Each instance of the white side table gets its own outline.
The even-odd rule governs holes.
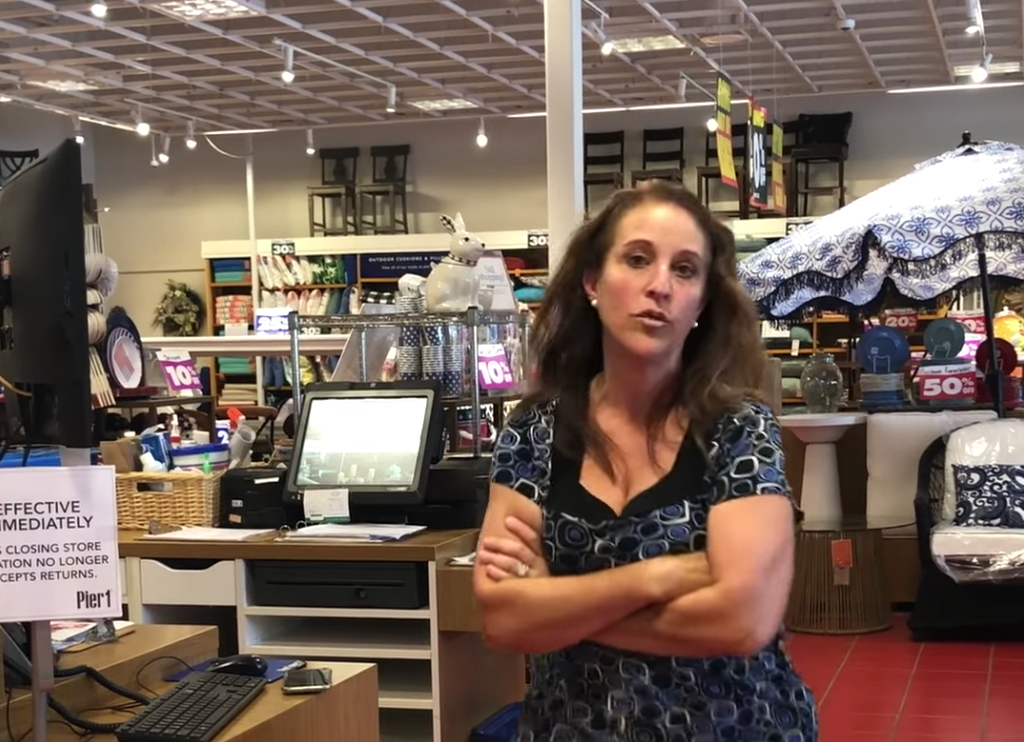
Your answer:
[[[789,430],[806,445],[801,493],[801,507],[807,521],[814,521],[838,519],[842,517],[842,509],[837,454],[835,444],[849,428],[866,423],[867,413],[825,413],[821,414],[802,414],[784,415],[779,418],[780,425]]]

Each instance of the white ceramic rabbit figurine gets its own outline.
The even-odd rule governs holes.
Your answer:
[[[426,308],[428,312],[465,312],[471,305],[486,309],[490,308],[492,296],[490,291],[481,292],[475,266],[484,253],[485,245],[475,236],[467,232],[461,214],[457,214],[454,219],[446,215],[440,215],[440,221],[451,236],[449,253],[432,268],[426,283]]]

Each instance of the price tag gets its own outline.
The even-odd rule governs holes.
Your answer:
[[[912,309],[890,309],[885,311],[884,322],[885,326],[897,329],[904,333],[911,333],[916,331],[918,323],[918,315],[916,310]]]
[[[273,335],[284,335],[288,334],[288,315],[290,310],[286,308],[261,308],[255,310],[255,333],[262,336]]]
[[[852,543],[850,539],[835,539],[831,541],[831,555],[833,571],[833,584],[837,586],[848,586],[850,583],[850,572],[853,566],[853,556]]]
[[[486,391],[511,389],[515,384],[503,346],[499,344],[481,344],[479,348],[477,371],[480,387]]]
[[[284,256],[295,255],[296,249],[294,241],[286,240],[274,240],[271,244],[271,254],[275,256]]]
[[[922,401],[944,401],[968,399],[974,399],[977,391],[977,380],[976,373],[972,368],[963,366],[949,367],[928,367],[929,374],[920,373],[918,377],[919,397]]]
[[[547,248],[549,244],[548,232],[545,230],[532,230],[527,232],[527,240],[526,247],[531,248]]]
[[[177,350],[157,350],[155,355],[170,394],[178,395],[198,393],[202,393],[202,382],[194,361],[187,351]]]

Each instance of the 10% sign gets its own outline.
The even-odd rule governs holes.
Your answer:
[[[970,364],[949,364],[922,368],[918,376],[918,396],[921,401],[934,402],[944,402],[958,400],[972,400],[976,397],[977,387],[977,377],[975,369]]]

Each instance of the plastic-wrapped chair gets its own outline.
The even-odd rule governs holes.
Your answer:
[[[947,502],[947,474],[947,436],[941,436],[931,443],[920,458],[915,509],[919,558],[921,563],[921,574],[914,606],[908,625],[915,640],[923,640],[938,635],[975,630],[1018,629],[1024,625],[1024,591],[1019,584],[988,581],[966,581],[958,583],[941,568],[937,562],[932,543],[934,529],[948,519],[944,514],[944,506]],[[989,422],[968,426],[953,433],[959,438],[980,427],[995,424]],[[969,568],[969,564],[960,564],[959,568]],[[965,572],[957,572],[961,580]]]

